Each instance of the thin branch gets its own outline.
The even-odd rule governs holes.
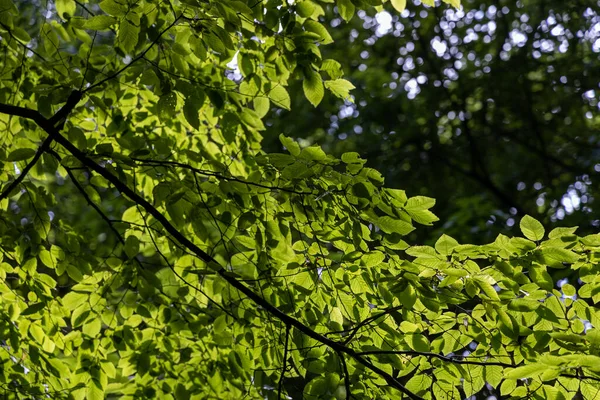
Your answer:
[[[344,354],[338,352],[338,356],[340,359],[344,373],[344,383],[346,391],[346,400],[349,400],[351,396],[350,384],[349,373],[345,359]]]
[[[0,193],[0,201],[1,201],[8,197],[11,192],[19,185],[28,174],[31,169],[37,162],[42,155],[49,147],[53,140],[52,136],[48,136],[44,141],[37,151],[32,159],[26,166],[22,171],[20,175],[6,187],[7,188]]]
[[[43,142],[30,162],[26,166],[21,173],[5,190],[0,193],[0,201],[9,196],[9,195],[23,180],[28,174],[31,169],[37,162],[44,152],[48,151],[54,139],[54,137],[51,133]],[[58,121],[65,119],[81,99],[82,95],[80,91],[73,91],[70,95],[65,105],[54,115],[48,120],[53,126]],[[10,105],[0,104],[0,112],[8,114],[20,116],[24,118],[31,119],[39,123],[40,118],[44,119],[39,112],[24,108]]]
[[[150,160],[133,157],[129,158],[144,165],[149,165],[154,166],[158,165],[163,166],[163,165],[176,166],[181,168],[190,170],[200,175],[208,176],[212,176],[223,180],[232,181],[262,188],[267,189],[271,191],[276,190],[302,195],[309,195],[313,193],[309,191],[305,192],[276,186],[260,184],[260,183],[246,181],[242,179],[234,177],[228,177],[218,173],[199,169],[184,163],[173,161],[168,161]]]
[[[580,381],[583,380],[587,379],[592,380],[598,382],[600,382],[600,377],[596,377],[583,375],[579,373],[579,370],[578,373],[576,375],[568,374],[561,374],[561,376],[565,377],[574,378],[580,380]]]
[[[57,123],[61,122],[61,127],[58,128],[58,131],[62,129],[62,125],[64,125],[64,121],[72,110],[73,110],[82,98],[83,94],[80,90],[74,90],[69,96],[64,106],[49,119],[49,122],[55,127]]]
[[[378,319],[402,308],[404,306],[397,306],[386,310],[380,313],[367,318],[358,324],[357,325],[356,327],[352,328],[352,332],[350,333],[349,337],[344,340],[345,345],[346,344],[355,336],[359,329],[372,322]]]
[[[400,355],[423,356],[431,358],[437,358],[444,361],[456,364],[466,364],[484,366],[499,366],[507,368],[516,368],[518,365],[511,364],[499,362],[484,362],[465,360],[458,360],[453,357],[444,356],[440,354],[429,352],[424,352],[409,350],[375,350],[371,351],[358,352],[359,355]]]
[[[124,66],[116,72],[110,75],[98,82],[90,86],[84,90],[85,93],[105,83],[106,82],[115,78],[128,68],[141,59],[146,55],[155,44],[159,41],[161,37],[177,23],[182,16],[179,16],[167,27],[159,33],[159,34],[150,44],[145,50],[133,59],[132,59],[130,63]]]
[[[285,344],[283,358],[283,364],[278,386],[278,399],[281,400],[281,396],[282,392],[283,384],[285,373],[287,366],[288,349],[289,337],[290,329],[290,325],[286,325],[286,331]]]
[[[122,235],[115,228],[112,220],[107,217],[97,204],[95,204],[73,174],[73,169],[68,167],[63,166],[66,170],[71,180],[88,204],[100,215],[101,219],[105,221],[117,239],[124,247],[125,241]],[[235,319],[235,317],[226,310],[219,304],[209,297],[202,291],[199,291],[220,309]],[[179,274],[175,271],[173,267],[164,256],[157,248],[157,251],[162,257],[172,271],[179,277]],[[50,149],[49,154],[53,155],[61,163],[61,157],[54,150]],[[137,257],[133,259],[139,267],[141,269],[146,269]],[[184,283],[196,290],[198,289],[180,277]],[[163,294],[165,294],[161,288],[155,288]],[[151,234],[150,233],[150,238],[157,247]],[[144,218],[144,220],[145,225],[148,230],[149,228]],[[182,313],[182,317],[187,318],[182,311]]]

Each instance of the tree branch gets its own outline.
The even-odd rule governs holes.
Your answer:
[[[278,400],[281,400],[281,396],[282,392],[283,384],[285,373],[285,371],[287,367],[288,347],[290,330],[290,325],[286,325],[286,331],[285,344],[283,358],[283,364],[280,378],[278,386]]]
[[[9,196],[10,193],[20,184],[40,158],[44,152],[48,150],[54,139],[54,135],[50,134],[41,145],[32,159],[26,166],[18,177],[4,190],[0,194],[0,201]],[[38,111],[16,106],[8,105],[0,103],[0,113],[18,116],[28,119],[34,120],[39,125],[41,121],[45,119]],[[53,116],[47,121],[55,127],[57,121],[64,120],[82,98],[82,93],[75,89],[70,95],[65,105]]]
[[[459,360],[439,354],[431,352],[424,352],[409,350],[375,350],[371,351],[367,351],[356,353],[362,355],[402,355],[423,356],[431,358],[437,358],[444,361],[456,364],[466,364],[484,366],[500,366],[506,368],[516,368],[518,365],[511,364],[499,362],[484,362],[465,360]]]
[[[297,191],[292,189],[271,185],[267,185],[254,182],[246,181],[242,179],[231,176],[229,177],[219,173],[210,171],[202,170],[181,162],[164,160],[159,160],[143,159],[134,157],[130,157],[130,159],[143,165],[156,166],[175,166],[192,171],[200,175],[217,177],[216,178],[228,181],[232,181],[266,189],[272,191],[276,190],[301,195],[308,195],[313,193],[310,191]]]
[[[344,373],[344,383],[346,391],[346,400],[350,400],[351,395],[350,384],[350,380],[349,373],[346,362],[344,356],[344,354],[338,352],[338,356],[340,357],[340,362],[341,362]]]
[[[385,379],[388,385],[398,390],[411,399],[422,400],[422,398],[409,390],[397,379],[375,365],[354,350],[341,343],[330,339],[316,332],[298,320],[286,314],[271,304],[229,273],[211,256],[186,237],[168,221],[166,217],[151,204],[109,171],[95,162],[75,146],[56,129],[48,120],[44,118],[37,111],[27,110],[16,106],[16,111],[23,114],[36,121],[40,127],[53,137],[55,141],[61,145],[84,165],[104,178],[111,183],[123,194],[142,207],[164,226],[165,230],[180,243],[191,251],[199,258],[215,269],[218,274],[232,286],[237,289],[258,305],[287,325],[294,327],[304,334],[316,340],[337,352],[345,353],[376,374]],[[12,105],[2,109],[0,106],[0,113],[4,110],[13,110]]]
[[[38,111],[18,106],[16,106],[0,103],[0,113],[14,116],[18,116],[24,118],[33,120],[39,124],[40,121],[45,119]]]
[[[21,174],[14,179],[0,194],[0,201],[1,201],[8,197],[11,192],[21,183],[31,169],[37,162],[41,156],[49,147],[54,138],[49,135],[38,149],[34,156],[31,160],[21,172]]]

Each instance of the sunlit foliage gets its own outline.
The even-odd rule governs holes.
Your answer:
[[[444,234],[430,247],[407,242],[407,236],[419,226],[435,224],[434,199],[384,187],[383,176],[354,151],[333,157],[317,146],[302,146],[290,137],[278,136],[284,152],[267,153],[260,149],[265,116],[271,108],[290,109],[292,81],[311,107],[332,96],[347,100],[354,85],[345,80],[338,61],[321,57],[321,47],[332,41],[331,32],[319,21],[335,4],[349,21],[359,8],[383,10],[378,1],[259,2],[231,0],[170,2],[104,0],[100,3],[65,0],[41,2],[1,0],[0,15],[1,78],[0,97],[0,390],[6,398],[99,399],[105,398],[216,399],[373,399],[453,399],[495,393],[516,398],[595,398],[600,388],[598,265],[600,234],[577,236],[576,228],[560,228],[547,232],[541,223],[527,215],[519,221],[522,237],[498,236],[493,243],[481,246],[462,244]],[[403,1],[385,5],[390,13],[404,10]]]

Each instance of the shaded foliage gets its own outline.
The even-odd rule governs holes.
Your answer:
[[[446,232],[466,241],[485,242],[499,233],[516,229],[515,221],[526,212],[535,215],[550,227],[560,222],[579,226],[587,232],[596,232],[599,222],[598,213],[592,203],[598,195],[594,180],[600,169],[598,125],[598,84],[600,48],[599,17],[594,2],[562,1],[477,1],[464,2],[464,10],[426,8],[411,6],[400,16],[389,6],[384,13],[366,12],[347,23],[330,7],[326,16],[337,44],[324,48],[324,57],[338,60],[346,76],[357,88],[353,93],[355,104],[329,99],[313,110],[298,97],[293,99],[294,113],[278,112],[268,120],[269,132],[286,134],[322,144],[326,150],[339,154],[345,151],[358,151],[368,159],[369,165],[383,172],[389,185],[436,198],[438,202],[435,211],[445,223],[436,232]],[[275,136],[267,135],[266,148],[277,149]],[[431,234],[424,231],[421,240]]]

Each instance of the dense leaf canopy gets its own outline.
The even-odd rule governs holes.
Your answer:
[[[339,62],[320,53],[336,34],[322,19],[336,8],[349,21],[358,9],[382,11],[379,0],[297,1],[129,1],[123,0],[43,2],[0,0],[1,79],[0,116],[0,390],[7,398],[100,399],[104,398],[219,399],[264,398],[325,399],[452,399],[493,394],[519,398],[596,398],[600,389],[599,234],[577,235],[577,228],[547,229],[529,214],[520,219],[517,237],[499,236],[488,245],[461,244],[444,233],[429,247],[409,240],[414,229],[436,223],[433,198],[384,186],[384,178],[355,151],[331,156],[317,146],[303,146],[288,136],[278,136],[284,153],[267,153],[260,148],[265,118],[272,108],[286,110],[299,93],[311,107],[334,98],[348,99],[354,85],[344,78]],[[406,2],[393,0],[383,6],[396,16]],[[430,121],[425,112],[407,119]]]

